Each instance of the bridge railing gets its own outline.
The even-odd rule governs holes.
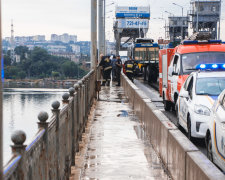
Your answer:
[[[79,151],[79,142],[82,138],[82,134],[85,130],[85,126],[94,98],[96,98],[96,71],[91,70],[84,78],[74,85],[74,87],[69,88],[69,93],[64,93],[62,103],[60,110],[60,102],[56,101],[52,103],[52,115],[48,121],[48,114],[43,111],[39,113],[38,118],[39,119],[38,126],[38,131],[29,145],[24,145],[26,138],[24,131],[15,131],[11,138],[14,144],[12,146],[12,157],[8,163],[4,166],[4,179],[17,180],[21,179],[25,180],[40,179],[52,180],[63,179],[68,179],[70,174],[70,169],[72,165],[75,165],[75,155],[76,151]]]

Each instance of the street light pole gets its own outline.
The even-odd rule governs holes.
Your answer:
[[[222,3],[221,5],[221,0],[220,0],[220,4],[219,17],[219,23],[218,34],[218,38],[220,41],[220,35],[221,21],[221,7]]]
[[[171,16],[174,16],[174,14],[167,11],[164,12],[167,13]]]
[[[182,8],[182,18],[183,16],[183,6],[179,5],[175,3],[171,3],[174,5],[178,6]]]
[[[172,4],[175,5],[181,8],[182,8],[182,16],[181,21],[182,19],[181,26],[181,40],[185,39],[184,38],[183,27],[183,6],[179,5],[175,3]]]
[[[199,24],[198,20],[199,22],[198,17],[199,19],[198,15],[199,5],[199,0],[198,1],[197,12],[197,16],[196,29],[197,29],[196,32],[200,31],[198,29]]]

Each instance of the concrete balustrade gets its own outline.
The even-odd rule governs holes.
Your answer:
[[[136,114],[140,120],[143,126],[145,133],[146,137],[148,137],[155,150],[158,154],[162,160],[172,179],[179,180],[201,180],[205,179],[220,180],[225,179],[225,177],[221,171],[211,162],[207,158],[204,154],[202,154],[192,142],[188,140],[188,138],[180,132],[174,124],[170,122],[168,118],[159,110],[156,107],[151,101],[151,99],[147,98],[144,93],[138,88],[122,73],[121,78],[121,83],[125,90],[125,95],[128,97],[130,105],[133,107]]]
[[[48,114],[43,111],[39,113],[38,118],[39,119],[38,126],[38,130],[32,141],[26,146],[24,143],[26,139],[26,134],[22,131],[15,131],[12,136],[13,145],[12,146],[12,157],[8,163],[4,166],[4,179],[16,180],[20,179],[26,180],[39,179],[48,180],[67,179],[69,178],[71,165],[75,165],[75,155],[76,151],[79,151],[79,142],[82,138],[82,134],[85,130],[85,126],[93,101],[96,96],[95,81],[96,83],[96,72],[92,70],[79,82],[69,89],[68,93],[63,94],[61,103],[57,101],[52,103],[52,116],[48,119]]]

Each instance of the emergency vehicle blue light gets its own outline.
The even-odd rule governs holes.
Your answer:
[[[213,68],[215,69],[219,67],[218,66],[217,64],[213,64],[212,67]]]
[[[196,40],[190,41],[192,40],[185,40],[187,41],[183,41],[182,44],[184,45],[197,44],[198,44],[198,41]]]
[[[209,43],[218,43],[218,44],[223,42],[220,40],[208,40]]]
[[[200,67],[201,69],[205,69],[206,67],[206,65],[205,64],[201,64]]]
[[[223,64],[222,67],[225,68],[225,64]]]

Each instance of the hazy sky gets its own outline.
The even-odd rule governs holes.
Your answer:
[[[2,0],[2,9],[3,15],[2,19],[3,23],[3,37],[10,36],[11,25],[11,21],[13,18],[14,28],[14,36],[42,35],[45,35],[48,40],[51,34],[61,34],[66,33],[78,35],[78,40],[90,40],[90,4],[91,0]],[[162,16],[167,18],[168,14],[163,11],[168,11],[176,15],[181,15],[181,8],[171,4],[174,3],[184,6],[184,13],[185,15],[190,8],[190,0],[106,0],[107,7],[106,8],[106,32],[107,38],[113,39],[113,30],[112,32],[113,19],[115,15],[115,4],[122,5],[133,6],[135,5],[140,6],[150,5],[151,13],[150,27],[147,36],[156,39],[160,37],[164,37],[164,25],[165,21],[154,19]],[[225,25],[224,20],[222,20],[221,31],[221,36],[225,41]],[[224,19],[225,15],[225,11],[224,3],[222,3],[222,18]],[[112,5],[112,1],[116,3]]]

